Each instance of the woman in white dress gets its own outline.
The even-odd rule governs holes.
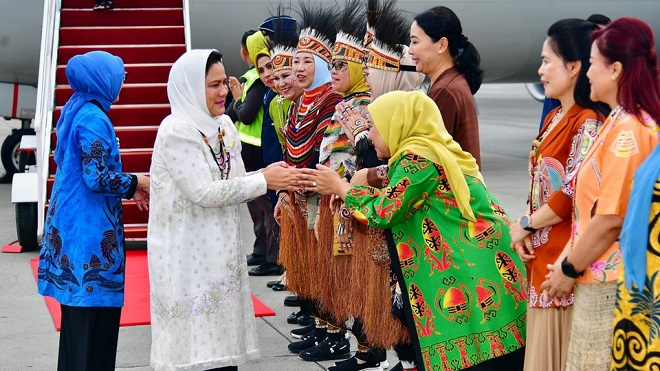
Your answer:
[[[253,308],[248,285],[247,265],[240,232],[239,204],[267,193],[267,189],[294,189],[296,170],[278,162],[261,171],[247,174],[240,156],[241,145],[234,125],[224,113],[224,105],[228,91],[227,79],[219,52],[212,50],[193,50],[184,54],[172,67],[168,83],[168,94],[172,112],[160,125],[155,143],[150,172],[152,189],[148,230],[148,247],[151,295],[152,342],[151,365],[155,370],[236,370],[238,365],[259,357],[259,353]]]

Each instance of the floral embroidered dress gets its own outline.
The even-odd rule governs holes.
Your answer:
[[[241,156],[241,144],[235,126],[226,114],[215,119],[209,115],[203,98],[195,100],[189,96],[204,94],[204,68],[209,51],[194,50],[185,54],[173,66],[167,88],[173,112],[160,125],[154,147],[151,169],[151,197],[148,242],[152,331],[151,366],[156,370],[205,370],[213,368],[239,365],[259,356],[258,341],[240,227],[240,204],[266,193],[266,180],[260,172],[246,175]]]
[[[259,354],[244,251],[240,231],[240,215],[239,204],[266,193],[266,183],[261,173],[245,177],[240,154],[240,142],[229,118],[224,115],[221,126],[225,131],[224,140],[231,153],[231,171],[229,180],[221,180],[220,172],[201,136],[196,129],[185,124],[171,121],[161,124],[155,145],[151,171],[151,199],[148,242],[152,309],[152,355],[158,361],[151,365],[158,369],[203,369],[205,364],[220,367],[226,366],[235,356],[250,360]],[[207,362],[193,363],[194,359]]]
[[[511,253],[507,217],[503,209],[479,179],[465,175],[470,195],[470,205],[476,218],[474,223],[462,217],[443,168],[420,156],[405,152],[389,166],[389,186],[380,190],[374,188],[354,186],[347,195],[345,201],[348,208],[359,221],[372,227],[391,228],[390,254],[396,263],[406,317],[416,351],[426,370],[460,370],[519,349],[525,345],[526,279],[519,256]]]
[[[548,273],[547,264],[554,264],[571,236],[571,225],[573,198],[573,185],[569,175],[578,169],[587,151],[595,139],[601,126],[597,113],[574,104],[566,113],[563,118],[552,127],[553,119],[559,108],[550,112],[537,139],[540,143],[536,152],[536,156],[530,157],[530,180],[531,190],[529,198],[530,214],[547,204],[559,216],[565,221],[542,229],[532,235],[532,239],[536,258],[526,263],[529,282],[529,308],[550,308],[555,306],[552,300],[543,301],[540,287]],[[570,304],[574,300],[571,295]]]

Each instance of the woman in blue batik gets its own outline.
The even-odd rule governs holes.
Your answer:
[[[125,74],[123,60],[105,52],[96,51],[73,57],[66,66],[66,75],[74,94],[64,106],[56,127],[57,147],[54,153],[57,169],[49,207],[47,212],[38,272],[38,288],[41,295],[54,297],[61,305],[62,319],[58,365],[58,370],[114,370],[121,309],[124,302],[124,286],[125,252],[121,198],[133,198],[140,209],[148,207],[149,177],[123,173],[115,131],[107,115],[112,104],[118,100]]]

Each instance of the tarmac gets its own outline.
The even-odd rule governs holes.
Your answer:
[[[520,217],[524,212],[528,186],[527,161],[530,143],[537,134],[542,104],[532,99],[522,84],[485,84],[475,96],[479,116],[483,174],[488,188],[502,204],[512,220]],[[43,298],[37,292],[29,260],[38,256],[38,252],[25,252],[20,254],[0,253],[0,371],[29,370],[56,370],[59,334],[55,329]],[[333,365],[334,361],[316,362],[306,362],[287,350],[287,344],[294,340],[288,332],[297,327],[286,323],[286,318],[298,308],[285,307],[282,300],[291,293],[273,291],[265,286],[268,281],[275,280],[276,276],[250,277],[250,284],[253,294],[276,312],[277,316],[257,318],[257,327],[262,357],[239,367],[241,371],[292,370],[300,371],[324,370]],[[116,370],[151,370],[149,363],[151,338],[150,325],[120,328]],[[11,184],[0,184],[0,246],[16,240],[16,232],[14,207],[11,203]],[[243,207],[241,216],[245,253],[251,253],[254,238],[247,209]],[[0,138],[5,138],[14,123],[5,124],[0,118]],[[388,361],[392,367],[397,361],[394,351],[388,351]],[[351,336],[352,352],[357,348],[355,341]],[[0,174],[5,173],[0,164]]]

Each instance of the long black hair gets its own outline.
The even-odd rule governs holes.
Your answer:
[[[471,42],[462,33],[462,27],[459,19],[455,13],[450,9],[444,6],[437,6],[417,15],[414,20],[421,29],[435,42],[439,40],[443,37],[447,38],[449,46],[449,51],[455,62],[457,68],[465,77],[473,95],[479,90],[484,78],[484,73],[480,66],[480,56],[477,50]]]
[[[606,116],[610,111],[610,107],[601,102],[595,102],[591,100],[590,95],[591,90],[589,80],[586,75],[590,65],[589,61],[592,41],[592,32],[597,28],[596,24],[592,22],[574,18],[560,20],[551,25],[547,32],[549,46],[563,61],[565,67],[567,63],[581,61],[581,67],[576,82],[573,95],[576,104],[582,107],[591,109]]]

